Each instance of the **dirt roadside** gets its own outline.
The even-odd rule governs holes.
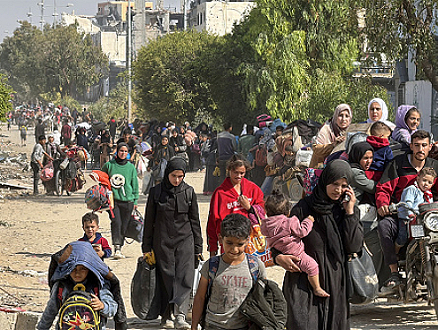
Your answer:
[[[8,191],[0,189],[0,305],[14,304],[28,311],[42,312],[49,296],[47,281],[47,270],[51,254],[59,250],[69,242],[75,240],[83,235],[80,217],[88,211],[83,201],[85,189],[93,184],[89,178],[85,188],[69,197],[18,195],[14,194],[8,198]],[[393,304],[380,301],[374,304],[352,307],[352,329],[394,329],[397,324],[397,329],[438,329],[433,309],[425,304]],[[130,305],[130,283],[136,268],[137,259],[141,254],[140,243],[135,242],[124,247],[123,251],[127,258],[117,261],[111,259],[106,262],[121,280],[122,288],[129,319],[129,329],[159,329],[157,322],[146,323],[136,318]],[[26,147],[19,146],[19,133],[15,125],[9,133],[4,124],[0,129],[0,151],[6,151],[26,153],[29,161],[34,142],[33,131],[29,131]],[[194,187],[198,197],[203,231],[205,235],[206,222],[210,198],[202,195],[203,173],[189,173],[185,180]],[[18,183],[26,183],[30,188],[32,184],[30,171],[23,172],[21,166],[14,164],[5,164],[0,162],[0,176],[7,170],[9,174],[16,176],[9,182]],[[100,218],[100,231],[111,243],[110,224],[107,213],[101,213]],[[284,272],[280,267],[268,268],[268,277],[281,285]],[[142,194],[139,201],[139,209],[144,212],[146,197]],[[108,329],[113,329],[111,323]],[[208,255],[205,250],[204,257]]]

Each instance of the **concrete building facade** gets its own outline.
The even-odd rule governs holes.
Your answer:
[[[239,23],[251,10],[257,4],[253,1],[219,1],[198,0],[192,2],[192,6],[188,14],[188,26],[198,31],[206,30],[210,33],[222,36],[231,33],[235,23]]]

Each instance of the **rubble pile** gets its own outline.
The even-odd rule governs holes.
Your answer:
[[[15,152],[10,150],[11,143],[2,141],[0,144],[0,200],[6,198],[16,198],[29,195],[30,191],[29,189],[19,189],[22,188],[30,188],[32,180],[32,173],[27,155],[24,153]]]

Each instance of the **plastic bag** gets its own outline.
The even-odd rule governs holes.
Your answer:
[[[137,164],[137,168],[136,166],[137,171],[137,175],[139,178],[143,178],[144,175],[147,170],[147,167],[148,161],[145,157],[141,156],[140,156],[138,161]]]
[[[46,182],[51,180],[54,176],[54,167],[52,162],[48,162],[42,169],[40,177],[42,181]]]
[[[350,303],[355,304],[366,304],[372,302],[377,297],[379,286],[378,279],[371,256],[365,245],[362,249],[360,256],[356,254],[349,256],[347,263],[350,286]]]
[[[146,171],[143,176],[142,183],[142,193],[145,195],[149,193],[150,184],[152,173],[151,171]]]
[[[155,266],[150,266],[141,256],[137,263],[137,268],[131,283],[131,304],[135,315],[144,320],[156,319],[159,313],[158,308],[152,308],[151,310],[153,300],[156,292],[156,273]]]
[[[261,222],[261,218],[265,216],[263,208],[257,205],[253,205],[256,214],[251,213],[249,217],[251,222],[252,228],[248,245],[245,249],[245,253],[253,255],[257,257],[264,263],[265,267],[269,267],[274,265],[272,254],[268,246],[266,241],[266,237],[262,234],[260,228]]]

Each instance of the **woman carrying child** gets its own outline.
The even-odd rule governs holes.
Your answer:
[[[288,317],[286,328],[297,330],[345,330],[350,329],[349,320],[349,307],[347,287],[347,273],[346,266],[347,254],[360,252],[363,242],[363,229],[359,219],[359,210],[355,205],[356,199],[353,191],[349,185],[352,181],[352,172],[349,164],[342,160],[334,160],[324,169],[312,194],[299,201],[291,211],[290,216],[296,216],[300,219],[304,219],[310,216],[314,216],[313,230],[303,240],[305,252],[317,261],[320,271],[319,275],[321,286],[331,297],[323,298],[316,296],[310,284],[306,273],[301,273],[295,263],[298,259],[293,256],[283,254],[274,248],[272,249],[274,261],[287,270],[284,281],[283,290],[288,306]],[[344,199],[345,195],[349,196],[349,201]]]
[[[202,238],[197,199],[193,188],[184,182],[187,164],[182,157],[173,157],[167,164],[162,182],[150,190],[145,212],[144,234],[143,238],[142,251],[146,260],[151,252],[154,251],[157,267],[157,289],[160,294],[158,299],[154,299],[152,304],[162,317],[162,326],[166,328],[189,329],[190,325],[184,320],[188,310],[188,302],[194,279],[194,270],[197,266],[199,256],[202,252]],[[176,317],[174,322],[171,317],[172,313]]]
[[[409,147],[411,140],[411,135],[417,130],[421,120],[421,114],[418,109],[414,106],[410,105],[402,105],[398,107],[396,115],[396,127],[392,134],[392,138],[398,142],[405,144],[405,147]]]
[[[313,227],[314,218],[310,215],[305,219],[301,221],[296,216],[288,217],[290,209],[289,202],[285,195],[275,190],[272,194],[267,197],[265,204],[266,213],[268,217],[262,221],[261,229],[262,234],[266,235],[268,246],[276,249],[282,253],[294,255],[300,259],[298,264],[301,270],[307,274],[315,296],[324,297],[331,296],[321,288],[319,277],[319,270],[318,265],[314,259],[305,253],[302,238],[309,234]]]

